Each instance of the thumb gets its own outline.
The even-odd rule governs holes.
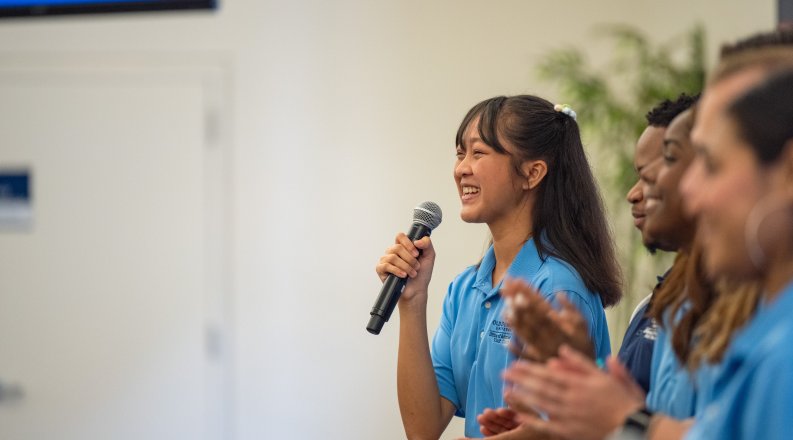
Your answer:
[[[429,236],[425,236],[420,239],[415,241],[414,240],[414,244],[417,248],[422,249],[426,249],[432,247],[432,245],[431,240]]]

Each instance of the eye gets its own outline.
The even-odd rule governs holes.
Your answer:
[[[675,163],[676,161],[677,163],[677,158],[674,156],[670,154],[664,154],[663,158],[665,163],[670,165]]]
[[[481,149],[474,149],[472,153],[473,153],[474,157],[480,157],[485,154],[487,154]]]
[[[463,149],[458,147],[456,150],[455,154],[457,159],[460,160],[461,160],[465,157],[465,153]]]

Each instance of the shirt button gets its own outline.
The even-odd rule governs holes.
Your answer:
[[[480,338],[483,338],[484,336],[484,331],[481,331],[480,334]]]
[[[490,303],[489,301],[484,303],[484,307],[487,309],[490,309],[491,307],[491,301]]]

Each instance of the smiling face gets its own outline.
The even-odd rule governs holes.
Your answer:
[[[756,276],[756,269],[749,258],[749,250],[746,245],[746,224],[749,216],[759,200],[769,191],[767,173],[760,165],[754,153],[739,136],[736,125],[726,114],[726,108],[733,99],[759,81],[760,73],[751,71],[737,74],[708,88],[702,98],[692,136],[696,152],[696,158],[685,174],[681,186],[686,209],[698,218],[697,237],[703,246],[705,267],[710,276],[729,275],[741,278]]]
[[[519,175],[509,154],[499,153],[481,140],[478,129],[479,120],[475,119],[465,130],[461,145],[456,146],[456,160],[454,170],[454,178],[462,204],[461,217],[466,222],[492,224],[515,215],[526,201],[528,186],[527,179]],[[510,146],[505,144],[505,148],[510,149]]]
[[[661,248],[671,250],[690,245],[695,227],[692,217],[684,212],[679,186],[683,174],[694,158],[694,152],[690,139],[690,133],[693,122],[693,113],[690,109],[675,118],[670,124],[666,131],[663,143],[663,152],[661,164],[656,180],[648,185],[645,195],[646,201],[646,219],[645,230],[648,235],[654,237]]]
[[[644,227],[646,214],[645,209],[646,198],[645,194],[647,185],[655,181],[661,162],[661,156],[665,127],[648,126],[644,131],[637,142],[634,157],[634,167],[638,176],[638,180],[629,191],[626,198],[631,205],[631,213],[634,219],[634,226],[641,231],[644,244],[651,247],[655,239],[645,234]]]

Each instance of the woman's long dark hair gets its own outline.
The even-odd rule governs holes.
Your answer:
[[[462,145],[463,135],[470,124],[479,118],[479,135],[485,143],[501,154],[510,154],[503,144],[512,145],[517,153],[512,156],[516,172],[522,174],[520,165],[527,160],[544,160],[549,170],[537,189],[536,203],[532,212],[533,235],[541,258],[551,255],[568,263],[578,272],[587,288],[598,293],[604,306],[616,305],[622,295],[621,276],[602,201],[582,145],[578,126],[575,120],[566,114],[555,110],[553,104],[541,98],[528,95],[497,97],[486,100],[473,107],[464,118],[456,135],[456,145]]]
[[[647,314],[651,317],[669,332],[671,344],[674,352],[679,361],[683,365],[687,365],[697,342],[694,337],[695,333],[703,318],[717,299],[718,294],[712,282],[706,278],[705,272],[702,268],[702,247],[693,239],[693,246],[691,251],[682,250],[678,252],[672,267],[666,276],[660,288],[653,294]]]

